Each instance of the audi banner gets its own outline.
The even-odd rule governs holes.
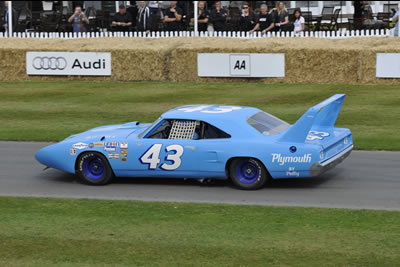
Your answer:
[[[26,69],[28,75],[68,75],[91,76],[111,76],[111,53],[107,52],[103,52],[99,53],[95,52],[26,52]]]

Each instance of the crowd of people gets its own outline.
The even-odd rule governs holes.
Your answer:
[[[151,3],[156,1],[139,1],[138,9],[135,21],[127,10],[126,6],[122,4],[119,6],[119,10],[112,19],[112,24],[113,30],[123,32],[137,30],[135,31],[148,32],[155,30],[154,22],[162,17],[161,21],[164,23],[164,30],[169,31],[175,31],[186,30],[183,21],[185,15],[183,9],[177,5],[177,1],[170,1],[170,7],[162,11]],[[264,3],[260,5],[259,12],[254,12],[248,2],[243,2],[240,11],[240,17],[237,21],[238,31],[254,32],[259,31],[263,33],[270,31],[293,31],[297,34],[304,30],[304,19],[301,15],[301,9],[296,9],[294,15],[296,21],[289,23],[289,15],[284,2],[279,1],[274,8],[270,8]],[[227,25],[228,11],[221,6],[221,1],[217,1],[211,9],[206,9],[206,1],[198,1],[198,31],[228,31]],[[74,14],[67,20],[72,23],[74,32],[80,32],[85,31],[85,24],[90,23],[80,7],[76,5]],[[194,24],[194,15],[192,12],[188,18],[190,23]]]
[[[237,31],[253,33],[258,32],[262,33],[283,31],[288,32],[293,32],[298,35],[305,30],[305,21],[300,8],[293,9],[290,16],[284,1],[256,1],[257,4],[241,1],[235,1],[240,3],[235,13],[222,6],[221,1],[215,1],[211,6],[207,7],[207,1],[198,1],[197,13],[198,23],[197,27],[199,32],[214,31]],[[132,6],[128,8],[123,4],[119,5],[119,11],[114,14],[109,22],[110,30],[119,32],[136,31],[140,32],[163,31],[180,31],[193,30],[195,21],[193,12],[188,15],[191,2],[187,1],[169,1],[169,7],[161,6],[162,1],[137,1],[132,13]],[[83,11],[82,6],[76,4],[73,14],[65,18],[74,32],[86,32],[90,26],[91,22],[87,10]],[[365,1],[354,1],[354,21],[358,20],[362,21],[366,4]],[[3,16],[3,30],[7,30],[8,26],[8,1],[4,1],[5,9]],[[395,35],[398,36],[399,20],[399,10],[392,18],[392,22],[395,23]],[[13,28],[15,28],[17,21],[17,16],[13,8]]]

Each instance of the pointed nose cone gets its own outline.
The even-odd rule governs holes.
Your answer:
[[[57,144],[53,144],[55,145],[51,145],[44,147],[37,152],[35,156],[36,160],[40,162],[42,164],[48,167],[56,168],[58,166],[57,157],[58,156],[57,149]]]
[[[35,155],[36,160],[42,164],[46,166],[51,167],[51,147],[54,145],[50,145],[40,149]]]

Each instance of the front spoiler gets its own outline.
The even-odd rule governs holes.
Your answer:
[[[319,175],[333,168],[340,163],[347,157],[349,156],[353,148],[353,144],[339,153],[325,161],[321,162],[317,162],[312,165],[309,172],[311,178]]]

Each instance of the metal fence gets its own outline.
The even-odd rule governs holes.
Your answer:
[[[96,38],[113,37],[136,38],[157,38],[180,37],[210,37],[233,38],[244,38],[248,39],[259,38],[269,38],[273,37],[284,38],[308,38],[312,37],[317,38],[323,38],[340,39],[356,37],[387,37],[394,36],[394,29],[368,29],[366,30],[350,30],[328,31],[302,32],[298,35],[295,35],[294,32],[269,32],[265,34],[261,34],[261,32],[250,33],[248,32],[199,32],[190,31],[160,32],[152,32],[148,33],[144,32],[89,32],[85,33],[59,32],[14,32],[10,37],[8,33],[0,32],[0,38],[62,38],[66,39],[83,38]]]

